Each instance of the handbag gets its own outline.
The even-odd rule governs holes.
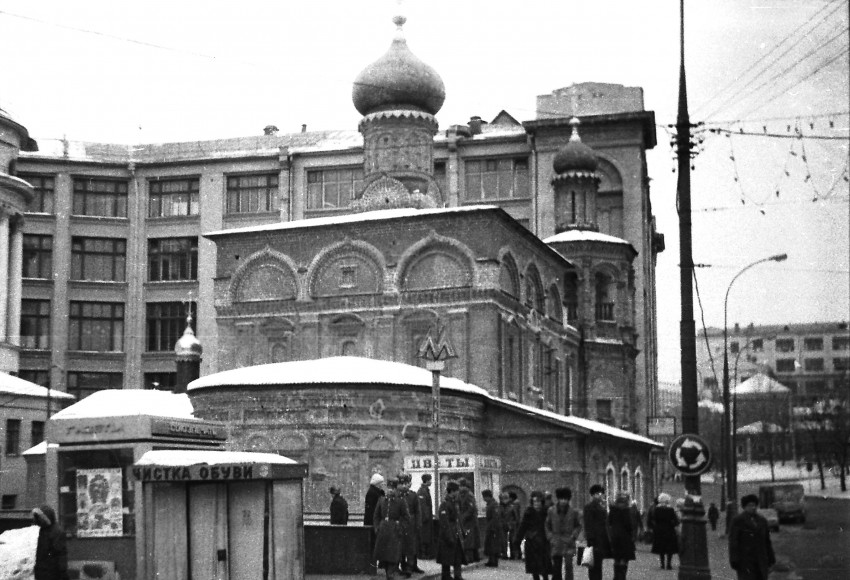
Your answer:
[[[594,560],[593,547],[588,546],[583,549],[581,557],[581,561],[580,565],[585,567],[592,568],[594,565]]]

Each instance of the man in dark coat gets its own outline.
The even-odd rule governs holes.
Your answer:
[[[477,505],[471,489],[468,482],[464,477],[458,480],[459,489],[457,499],[460,515],[461,527],[464,533],[463,544],[467,562],[477,562],[480,558],[479,554],[480,542],[480,538],[478,526],[478,514]]]
[[[729,540],[729,558],[731,567],[736,571],[738,580],[767,580],[770,568],[775,562],[775,557],[770,538],[769,528],[766,519],[757,513],[758,501],[758,495],[746,495],[741,500],[743,512],[735,516],[730,525]]]
[[[335,486],[331,486],[328,491],[332,496],[330,507],[330,523],[333,525],[347,525],[349,514],[347,501],[341,496],[340,489]]]
[[[484,545],[484,552],[487,557],[486,567],[497,567],[499,557],[503,549],[504,538],[503,531],[503,527],[499,505],[494,498],[491,490],[483,490],[482,497],[486,505],[485,511],[486,521]]]
[[[422,482],[417,493],[419,500],[419,506],[421,523],[420,530],[420,540],[419,557],[424,558],[429,558],[433,557],[433,503],[430,488],[432,477],[429,473],[422,476]]]
[[[636,559],[635,548],[635,535],[633,527],[633,517],[630,497],[626,492],[619,492],[608,513],[609,535],[611,546],[611,554],[614,561],[614,580],[626,580],[629,562]]]
[[[653,535],[651,552],[659,555],[661,569],[672,569],[672,555],[679,553],[677,526],[681,523],[674,509],[671,505],[672,498],[666,493],[660,493],[656,500],[656,504],[652,511],[652,523]]]
[[[510,546],[511,550],[510,559],[521,559],[521,540],[517,539],[517,531],[522,514],[522,508],[518,497],[515,492],[509,492],[510,503],[513,513],[509,521]]]
[[[556,504],[549,508],[545,524],[547,538],[549,542],[552,560],[552,580],[573,580],[574,576],[573,567],[573,557],[576,551],[576,541],[582,530],[582,526],[578,512],[570,506],[571,492],[570,488],[564,487],[555,489]]]
[[[716,531],[717,527],[717,523],[719,519],[719,510],[715,503],[711,502],[709,507],[707,511],[707,516],[711,526],[712,531]]]
[[[364,527],[368,527],[371,531],[370,538],[370,552],[374,551],[376,536],[375,529],[373,525],[374,519],[374,515],[379,499],[385,495],[383,487],[385,481],[383,476],[375,472],[370,481],[370,485],[365,496],[364,507]]]
[[[410,520],[403,527],[402,557],[400,562],[402,574],[409,577],[413,573],[425,573],[418,567],[419,533],[421,521],[418,495],[410,489],[411,478],[410,474],[401,474],[399,478],[398,492],[407,504]]]
[[[39,526],[34,567],[34,580],[67,580],[67,554],[65,534],[57,522],[56,514],[52,507],[43,505],[31,511],[34,523]]]
[[[439,526],[439,534],[437,540],[437,548],[436,560],[442,567],[441,580],[462,580],[461,566],[466,563],[462,541],[463,533],[461,527],[457,499],[459,488],[458,483],[452,480],[447,482],[444,498],[441,502],[438,510]],[[453,577],[451,572],[453,568]]]
[[[602,580],[603,559],[611,557],[611,546],[608,534],[607,513],[605,502],[605,488],[601,485],[595,484],[590,487],[589,492],[591,499],[584,507],[583,514],[583,527],[588,547],[593,549],[594,566],[587,569],[589,580]]]
[[[397,479],[391,479],[388,483],[388,491],[383,497],[379,498],[378,504],[375,510],[373,526],[376,533],[376,537],[373,555],[373,559],[377,561],[380,567],[385,568],[387,580],[391,580],[395,577],[401,559],[404,527],[409,525],[410,516],[407,507],[407,503],[397,490],[398,484]]]

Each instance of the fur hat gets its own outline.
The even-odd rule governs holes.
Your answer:
[[[571,500],[571,489],[567,487],[555,488],[555,497],[558,499],[562,499]]]
[[[754,494],[750,494],[742,497],[741,500],[741,505],[744,509],[748,504],[753,503],[758,506],[759,502],[758,496]]]
[[[589,489],[589,493],[590,495],[594,495],[597,493],[604,493],[605,489],[602,485],[598,484],[592,484]]]
[[[452,480],[451,480],[447,482],[446,487],[446,493],[451,493],[459,490],[459,485],[456,481]]]
[[[377,473],[375,473],[372,477],[370,481],[370,485],[379,485],[385,482],[385,480],[383,476]]]

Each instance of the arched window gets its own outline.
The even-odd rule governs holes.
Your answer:
[[[564,280],[564,302],[567,312],[567,319],[568,323],[573,324],[578,321],[579,291],[579,286],[578,273],[574,271],[566,272]]]
[[[629,471],[627,467],[623,467],[620,474],[619,491],[626,493],[630,493],[630,478]]]
[[[643,477],[641,469],[639,467],[635,469],[633,488],[634,493],[633,496],[637,503],[639,509],[642,514],[644,507],[644,500]]]
[[[547,314],[550,318],[559,322],[563,321],[561,298],[557,288],[554,284],[550,286],[546,302],[547,310]]]
[[[606,273],[598,272],[595,276],[595,317],[597,321],[615,321],[615,308],[616,285],[613,278]]]
[[[518,273],[516,265],[512,257],[508,254],[502,258],[500,268],[499,286],[502,291],[512,297],[519,298]]]
[[[545,314],[543,288],[537,268],[533,264],[526,270],[525,277],[525,298],[524,303],[530,309],[536,310],[541,314]]]
[[[613,465],[609,463],[606,469],[606,483],[605,481],[606,492],[609,498],[613,498],[616,492],[616,484],[617,482],[615,474],[615,470]]]

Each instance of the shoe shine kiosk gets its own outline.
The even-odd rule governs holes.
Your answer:
[[[308,468],[280,455],[223,451],[227,430],[219,423],[195,419],[188,396],[159,390],[102,390],[53,415],[47,426],[46,501],[58,508],[59,519],[68,536],[69,567],[79,570],[94,566],[111,573],[106,577],[124,580],[302,580],[303,574],[302,483]]]

